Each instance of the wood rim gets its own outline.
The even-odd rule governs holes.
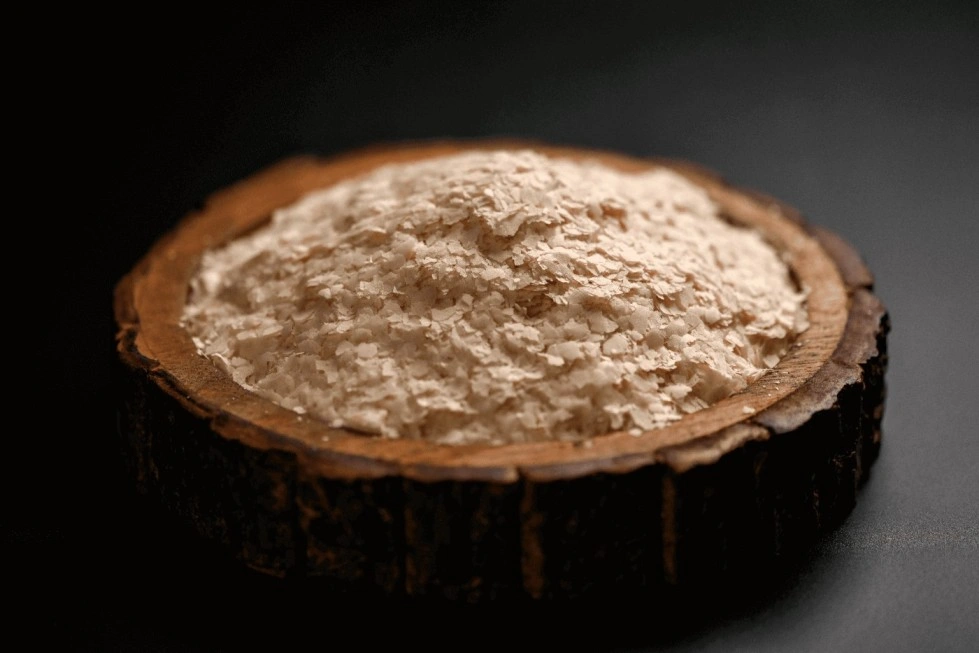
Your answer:
[[[661,159],[640,159],[602,151],[558,147],[522,141],[453,141],[370,148],[327,159],[300,157],[284,161],[213,196],[154,247],[116,289],[116,312],[123,354],[131,360],[152,361],[156,382],[194,413],[212,419],[213,428],[222,435],[261,449],[285,449],[296,453],[310,469],[335,478],[373,478],[395,475],[424,481],[463,480],[514,482],[523,477],[538,480],[572,479],[598,472],[625,472],[660,461],[678,469],[691,461],[714,459],[752,439],[766,438],[764,411],[800,389],[829,362],[844,332],[849,311],[848,289],[838,264],[823,245],[832,235],[809,231],[796,212],[769,198],[732,187],[716,175],[686,162]],[[667,426],[636,437],[622,432],[593,437],[589,446],[566,442],[449,446],[414,440],[394,440],[356,435],[280,407],[244,389],[198,354],[189,336],[179,323],[190,279],[204,251],[265,224],[274,209],[292,203],[305,193],[356,175],[384,163],[422,159],[474,148],[517,148],[532,147],[550,156],[597,159],[621,170],[634,171],[659,166],[670,168],[705,188],[732,221],[758,228],[784,256],[798,282],[810,290],[807,302],[810,325],[776,367],[744,391]],[[850,274],[859,276],[867,269],[849,260]]]

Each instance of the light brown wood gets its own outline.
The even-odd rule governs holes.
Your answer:
[[[629,158],[618,154],[511,141],[461,141],[371,148],[328,159],[305,157],[288,160],[218,193],[164,237],[117,286],[115,301],[120,359],[131,390],[125,399],[126,445],[138,486],[195,524],[204,535],[223,541],[249,565],[276,575],[324,576],[336,582],[375,586],[388,591],[472,599],[500,594],[567,595],[610,584],[639,559],[648,583],[681,582],[717,542],[717,530],[726,524],[740,544],[723,548],[745,553],[752,542],[768,555],[810,539],[820,528],[845,514],[878,446],[888,316],[871,291],[872,277],[854,251],[834,234],[809,226],[797,212],[765,196],[730,186],[714,174],[686,162]],[[776,367],[742,393],[640,437],[615,432],[594,439],[589,447],[560,442],[490,446],[445,446],[421,441],[374,438],[334,429],[247,392],[197,354],[189,336],[179,325],[190,277],[205,250],[263,225],[274,209],[291,203],[307,192],[387,163],[432,157],[468,148],[531,146],[555,156],[593,157],[626,171],[666,165],[706,188],[730,220],[758,228],[785,256],[798,282],[808,288],[809,328]],[[817,524],[798,533],[787,527],[793,508],[779,505],[788,487],[806,497],[817,492]],[[232,482],[249,491],[218,499],[206,496],[208,482],[220,488]],[[719,508],[714,493],[728,491],[742,503]],[[692,510],[708,487],[714,498],[698,515]],[[616,564],[606,553],[619,547],[626,560]],[[726,552],[715,561],[723,567],[736,559]],[[766,469],[782,456],[786,469]],[[596,531],[573,535],[583,522]],[[215,463],[209,470],[192,451]]]

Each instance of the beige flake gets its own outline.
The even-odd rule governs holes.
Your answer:
[[[726,223],[704,190],[665,168],[629,175],[595,162],[552,158],[531,150],[469,152],[417,162],[392,164],[313,193],[275,212],[269,225],[205,255],[191,286],[183,321],[198,351],[242,386],[292,410],[332,425],[390,437],[421,438],[444,444],[496,444],[553,439],[580,441],[618,429],[640,436],[745,388],[775,365],[807,323],[803,293],[794,287],[782,258],[755,231]]]

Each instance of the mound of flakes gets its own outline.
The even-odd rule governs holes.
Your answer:
[[[199,350],[241,385],[285,407],[356,431],[452,444],[576,440],[623,429],[638,433],[666,425],[740,390],[776,364],[796,335],[807,327],[803,293],[794,288],[786,265],[757,232],[725,223],[705,191],[666,169],[627,175],[596,162],[551,158],[530,150],[469,152],[411,163],[392,164],[312,194],[276,212],[268,226],[205,255],[191,286],[184,322]]]

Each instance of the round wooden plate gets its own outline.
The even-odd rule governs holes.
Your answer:
[[[120,431],[136,487],[252,568],[282,577],[321,578],[338,587],[372,588],[391,594],[436,596],[471,601],[502,596],[565,597],[696,582],[745,565],[763,565],[804,547],[851,511],[859,485],[879,452],[888,323],[887,311],[872,291],[872,277],[854,250],[834,234],[806,223],[796,211],[768,197],[733,187],[709,172],[686,162],[632,158],[612,153],[512,141],[457,141],[370,148],[328,159],[304,157],[285,161],[218,193],[160,240],[116,286],[117,347],[125,378]],[[203,252],[266,223],[274,209],[290,204],[306,193],[387,163],[438,156],[466,149],[525,147],[555,156],[596,158],[625,171],[666,165],[705,188],[732,221],[758,228],[785,256],[798,283],[807,288],[810,325],[777,366],[743,392],[641,437],[616,432],[582,443],[447,446],[412,440],[389,440],[346,432],[280,407],[241,388],[200,355],[180,322],[189,282]]]

